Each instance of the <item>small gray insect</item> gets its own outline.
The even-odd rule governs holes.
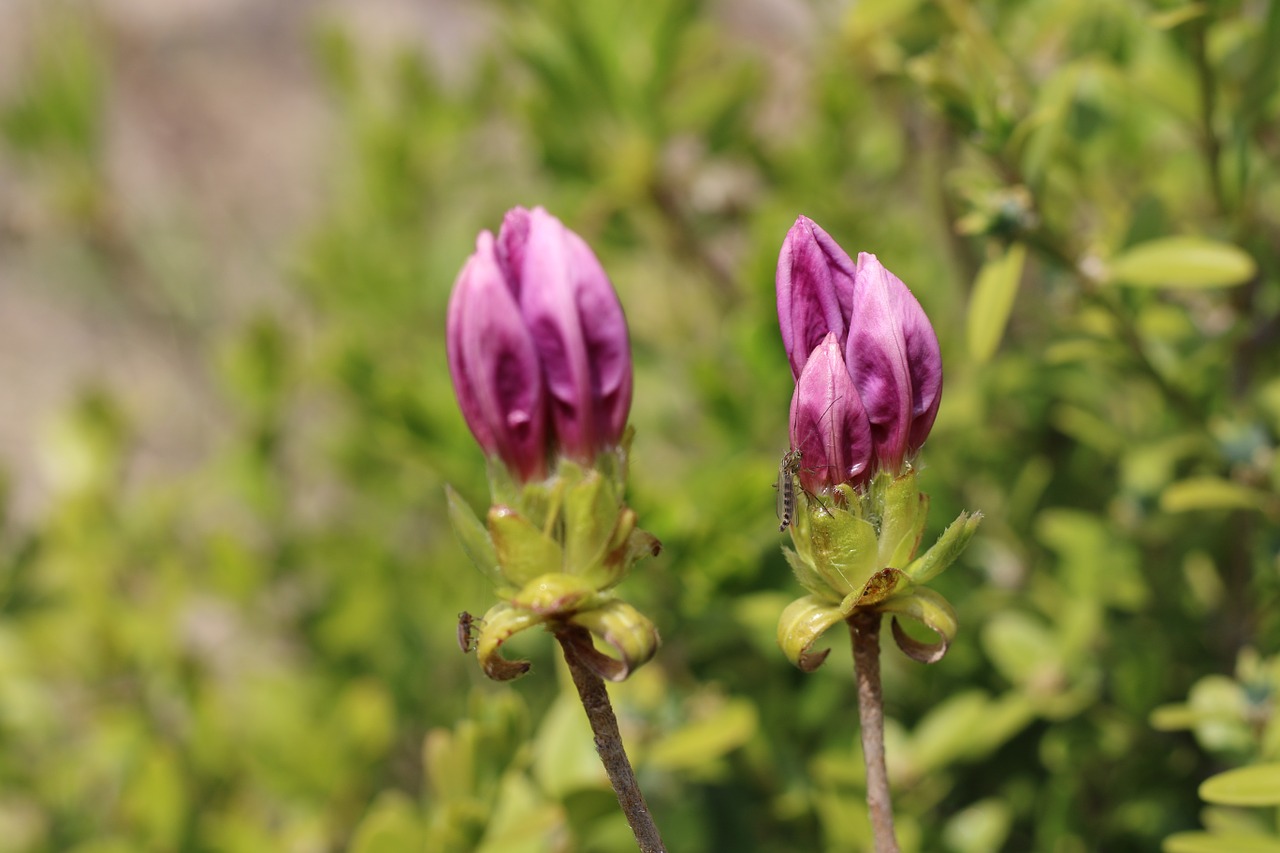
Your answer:
[[[477,644],[475,633],[478,624],[481,620],[466,611],[458,613],[457,636],[458,644],[463,653],[468,653],[474,650]]]
[[[775,487],[777,491],[776,498],[776,514],[780,521],[779,532],[785,532],[795,519],[796,502],[794,476],[798,473],[802,452],[797,449],[785,451],[779,465],[778,480]]]

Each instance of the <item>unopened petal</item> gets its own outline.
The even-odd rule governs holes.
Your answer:
[[[799,474],[802,487],[812,493],[824,492],[837,484],[859,480],[867,468],[872,450],[872,434],[861,400],[845,366],[836,333],[828,333],[806,363],[793,395],[791,410],[791,448],[800,451]]]
[[[781,334],[794,377],[798,380],[811,353],[829,332],[834,332],[840,342],[844,343],[851,314],[856,268],[845,251],[824,231],[810,219],[801,215],[787,234],[780,253],[776,275],[777,305]]]
[[[931,428],[940,401],[942,380],[940,352],[934,331],[918,302],[902,282],[882,266],[873,254],[861,253],[859,257],[851,323],[846,349],[846,362],[870,419],[875,445],[875,454],[881,465],[893,471],[900,467],[907,454],[919,448]]]
[[[479,234],[476,251],[467,261],[456,282],[450,302],[446,332],[449,366],[462,413],[478,442],[488,453],[497,455],[523,481],[544,475],[546,463],[546,403],[543,393],[542,372],[534,342],[525,326],[496,256],[493,236],[486,231]]]
[[[569,456],[589,464],[598,451],[620,439],[630,405],[632,385],[630,352],[625,319],[611,284],[593,253],[585,243],[540,207],[531,212],[521,271],[521,308],[541,358],[550,398],[551,417],[561,449]]]

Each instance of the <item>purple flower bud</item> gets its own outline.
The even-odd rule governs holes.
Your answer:
[[[792,449],[800,451],[799,476],[802,487],[810,493],[819,493],[845,482],[859,483],[872,472],[868,470],[873,448],[871,426],[858,393],[845,365],[843,351],[836,334],[831,331],[808,357],[792,398],[790,440]]]
[[[498,455],[519,480],[525,481],[546,475],[549,451],[555,449],[590,465],[598,452],[616,444],[623,434],[631,400],[632,370],[627,329],[621,306],[603,269],[585,242],[542,208],[509,210],[496,239],[487,230],[478,237],[476,250],[460,273],[450,301],[446,337],[451,374],[463,416],[485,452]]]
[[[605,272],[586,242],[541,208],[528,212],[518,209],[509,213],[500,238],[518,272],[520,307],[541,359],[555,433],[563,453],[589,465],[600,450],[618,444],[625,426],[632,395],[632,367],[627,326],[620,303]]]
[[[811,352],[822,342],[828,332],[835,332],[841,347],[845,345],[852,308],[856,274],[855,266],[843,249],[812,220],[801,215],[787,234],[779,256],[776,278],[777,304],[781,333],[794,378],[798,381]]]
[[[941,398],[942,378],[941,355],[936,335],[922,308],[903,282],[883,267],[873,254],[859,253],[851,319],[844,359],[870,421],[878,465],[894,472],[900,469],[905,458],[919,449],[927,437],[935,419]]]
[[[446,340],[450,372],[463,416],[477,441],[488,454],[498,456],[521,482],[546,475],[546,428],[547,412],[540,362],[533,338],[521,317],[515,298],[519,285],[504,272],[491,232],[485,231],[478,236],[475,253],[466,262],[455,283],[448,310]]]

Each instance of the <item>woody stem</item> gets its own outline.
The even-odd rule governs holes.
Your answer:
[[[583,643],[591,647],[590,633],[579,627],[565,625],[555,632],[593,732],[595,745],[625,816],[642,853],[666,853],[657,827],[647,807],[623,745],[617,722],[603,679],[587,665],[579,651]]]
[[[876,853],[898,853],[899,849],[895,836],[890,792],[885,761],[883,704],[880,675],[880,652],[879,635],[882,614],[869,610],[857,610],[847,620],[850,627],[856,679],[862,743],[866,773],[868,809]]]

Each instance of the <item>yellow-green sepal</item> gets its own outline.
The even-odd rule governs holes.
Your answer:
[[[510,603],[515,607],[532,612],[544,617],[565,617],[582,610],[598,606],[602,597],[586,578],[557,572],[544,574],[532,579],[510,598]]]
[[[806,672],[814,672],[823,662],[829,653],[829,649],[816,653],[812,651],[813,645],[828,628],[846,618],[839,605],[834,605],[815,596],[811,595],[795,600],[785,608],[779,619],[777,637],[778,643],[788,660]]]
[[[485,673],[492,679],[500,681],[510,680],[524,674],[531,667],[528,661],[511,661],[501,656],[499,650],[508,639],[517,633],[545,622],[546,617],[528,610],[518,609],[506,603],[499,603],[486,612],[481,622],[476,648],[478,658]]]
[[[839,507],[833,506],[825,509],[818,507],[808,514],[810,565],[821,578],[830,592],[829,597],[841,599],[862,586],[878,567],[878,544],[875,528],[871,523]]]
[[[620,600],[612,599],[597,607],[576,613],[567,620],[571,624],[584,628],[616,652],[616,657],[611,657],[593,649],[580,648],[579,653],[586,664],[604,679],[616,682],[626,679],[631,672],[651,659],[656,652],[660,642],[656,626],[634,607]]]
[[[493,544],[487,531],[470,506],[450,485],[445,486],[450,521],[464,553],[477,569],[494,583],[502,584],[504,580]]]
[[[910,594],[915,588],[910,578],[900,570],[892,568],[885,568],[874,573],[859,590],[846,596],[839,607],[846,618],[856,609],[874,607],[894,597]]]
[[[901,650],[914,660],[924,663],[935,663],[944,656],[959,628],[955,611],[945,598],[929,588],[917,587],[910,594],[897,596],[886,600],[877,606],[878,611],[908,616],[919,621],[932,630],[940,638],[934,643],[924,643],[907,636],[895,619],[892,626],[893,635]]]
[[[927,519],[928,496],[919,491],[915,472],[910,470],[901,476],[891,479],[881,492],[882,508],[879,541],[879,566],[903,566],[910,562],[919,546]]]
[[[963,551],[975,533],[982,518],[981,512],[963,513],[950,525],[928,551],[906,567],[905,571],[916,584],[924,584],[938,575],[953,563]]]
[[[558,542],[536,526],[524,515],[505,505],[494,505],[488,513],[488,530],[502,574],[509,583],[519,587],[544,574],[560,570],[563,565],[563,550]]]

